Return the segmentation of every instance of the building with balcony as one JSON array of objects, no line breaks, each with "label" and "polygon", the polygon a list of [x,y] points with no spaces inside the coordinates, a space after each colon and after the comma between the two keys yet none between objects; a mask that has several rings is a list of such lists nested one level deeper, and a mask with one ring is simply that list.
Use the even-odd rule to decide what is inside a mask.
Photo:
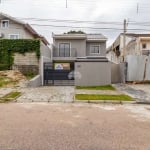
[{"label": "building with balcony", "polygon": [[124,58],[129,55],[148,56],[150,56],[150,34],[142,34],[126,33],[125,36],[125,48],[124,45],[124,35],[122,32],[116,39],[113,43],[107,50],[107,57],[110,61],[115,63],[119,63],[123,62]]},{"label": "building with balcony", "polygon": [[101,34],[53,34],[53,48],[52,53],[53,53],[52,57],[53,63],[51,67],[52,72],[48,74],[48,71],[45,71],[46,76],[45,77],[45,84],[49,83],[53,80],[54,84],[58,83],[58,85],[61,85],[61,83],[66,83],[66,82],[74,85],[87,85],[85,86],[92,85],[100,85],[109,84],[111,83],[110,78],[110,66],[108,61],[106,58],[106,44],[107,38]]}]

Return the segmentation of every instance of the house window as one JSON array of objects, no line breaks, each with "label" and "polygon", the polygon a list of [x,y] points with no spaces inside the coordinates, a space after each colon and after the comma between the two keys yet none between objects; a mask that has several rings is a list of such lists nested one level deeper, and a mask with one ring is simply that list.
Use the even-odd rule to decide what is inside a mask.
[{"label": "house window", "polygon": [[146,49],[147,47],[146,43],[143,43],[142,45],[142,49]]},{"label": "house window", "polygon": [[70,57],[70,43],[60,43],[59,46],[59,56],[62,57]]},{"label": "house window", "polygon": [[1,23],[1,27],[4,28],[8,28],[9,26],[9,20],[2,20]]},{"label": "house window", "polygon": [[9,39],[19,39],[19,34],[10,34],[9,37]]},{"label": "house window", "polygon": [[91,45],[90,48],[90,53],[93,54],[99,54],[100,52],[100,45]]}]

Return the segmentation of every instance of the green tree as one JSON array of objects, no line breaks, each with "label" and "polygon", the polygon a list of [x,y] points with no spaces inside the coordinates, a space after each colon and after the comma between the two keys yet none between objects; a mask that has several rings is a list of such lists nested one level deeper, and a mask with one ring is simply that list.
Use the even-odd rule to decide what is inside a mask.
[{"label": "green tree", "polygon": [[84,34],[86,33],[80,30],[79,31],[71,30],[72,31],[69,31],[66,33],[63,34]]}]

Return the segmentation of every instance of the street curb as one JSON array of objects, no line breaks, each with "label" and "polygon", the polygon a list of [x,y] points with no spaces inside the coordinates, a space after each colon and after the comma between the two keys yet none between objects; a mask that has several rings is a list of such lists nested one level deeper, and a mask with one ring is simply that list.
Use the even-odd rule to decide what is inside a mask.
[{"label": "street curb", "polygon": [[137,102],[135,101],[124,101],[118,100],[120,101],[116,100],[76,100],[73,102],[78,103],[89,103],[100,104],[104,103],[105,104],[137,104]]}]

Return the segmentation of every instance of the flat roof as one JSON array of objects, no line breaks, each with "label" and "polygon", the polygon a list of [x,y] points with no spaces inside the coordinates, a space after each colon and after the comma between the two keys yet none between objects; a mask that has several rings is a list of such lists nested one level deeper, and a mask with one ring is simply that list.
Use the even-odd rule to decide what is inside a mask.
[{"label": "flat roof", "polygon": [[104,35],[100,34],[53,34],[53,38],[56,39],[83,39],[84,41],[84,39],[88,41],[106,41],[107,39]]}]

